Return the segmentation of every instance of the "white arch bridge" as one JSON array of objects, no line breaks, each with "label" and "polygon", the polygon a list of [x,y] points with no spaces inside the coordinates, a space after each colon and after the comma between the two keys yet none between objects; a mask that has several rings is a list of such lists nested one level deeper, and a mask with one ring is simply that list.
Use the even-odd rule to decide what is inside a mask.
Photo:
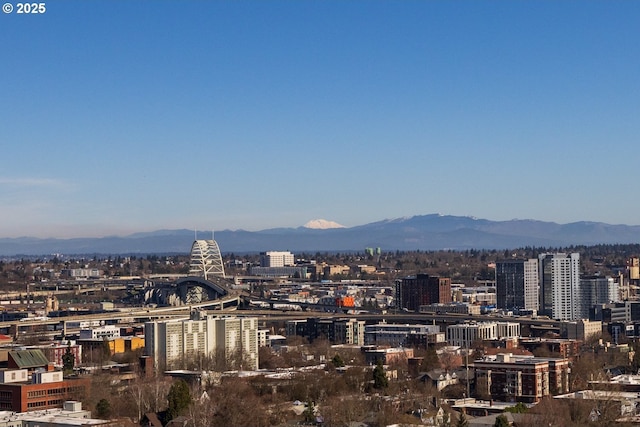
[{"label": "white arch bridge", "polygon": [[213,276],[208,279],[196,276],[187,276],[171,282],[154,282],[152,286],[146,289],[143,297],[146,304],[152,304],[176,306],[195,304],[224,298],[228,296],[233,292],[230,287],[233,282],[227,279]]},{"label": "white arch bridge", "polygon": [[225,277],[224,267],[220,250],[216,240],[194,240],[191,250],[189,276],[178,279],[174,282],[153,284],[155,285],[144,294],[145,303],[153,303],[161,305],[181,305],[196,304],[206,301],[216,300],[228,296],[233,282]]}]

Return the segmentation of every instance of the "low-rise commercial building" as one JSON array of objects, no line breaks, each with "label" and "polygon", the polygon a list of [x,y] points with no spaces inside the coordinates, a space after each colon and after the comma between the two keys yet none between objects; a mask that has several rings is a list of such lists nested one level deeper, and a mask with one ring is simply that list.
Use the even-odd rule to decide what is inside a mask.
[{"label": "low-rise commercial building", "polygon": [[64,401],[78,399],[84,395],[89,386],[89,379],[83,378],[64,379],[62,372],[53,370],[53,366],[40,350],[9,351],[10,368],[2,373],[3,382],[0,383],[0,410],[7,410],[17,412],[23,412],[41,409],[51,409],[61,407]]},{"label": "low-rise commercial building", "polygon": [[449,304],[438,304],[422,305],[418,308],[420,313],[452,313],[456,314],[477,315],[481,315],[481,309],[480,305],[471,304],[467,303],[451,303]]},{"label": "low-rise commercial building", "polygon": [[360,320],[343,318],[334,319],[322,318],[310,318],[303,320],[293,320],[287,321],[285,325],[287,336],[301,336],[306,338],[311,341],[321,338],[325,338],[334,344],[348,344],[361,345],[365,344],[365,322]]},{"label": "low-rise commercial building", "polygon": [[592,337],[600,336],[602,333],[602,322],[593,320],[582,319],[575,321],[565,321],[560,323],[560,335],[568,339],[575,339],[584,341]]},{"label": "low-rise commercial building", "polygon": [[87,410],[83,410],[81,402],[73,401],[64,401],[62,408],[29,411],[29,412],[18,413],[11,411],[0,411],[0,427],[61,427],[92,426],[113,427],[130,426],[132,422],[128,422],[121,420],[107,420],[91,418],[91,411]]},{"label": "low-rise commercial building", "polygon": [[374,365],[380,362],[384,365],[401,362],[408,364],[408,359],[413,358],[414,354],[413,349],[407,348],[385,348],[363,347],[362,351],[364,352],[366,364]]},{"label": "low-rise commercial building", "polygon": [[519,338],[520,334],[520,324],[515,322],[469,322],[448,326],[446,332],[447,338],[447,342],[451,345],[467,348],[471,348],[475,341],[493,340],[507,338]]},{"label": "low-rise commercial building", "polygon": [[116,338],[120,336],[120,327],[115,325],[106,325],[98,327],[83,329],[80,330],[79,339],[109,339]]},{"label": "low-rise commercial building", "polygon": [[364,339],[365,345],[389,346],[394,347],[410,347],[414,346],[426,348],[427,346],[438,345],[443,345],[445,342],[445,334],[440,331],[440,327],[436,325],[408,324],[394,324],[380,323],[378,324],[365,326]]}]

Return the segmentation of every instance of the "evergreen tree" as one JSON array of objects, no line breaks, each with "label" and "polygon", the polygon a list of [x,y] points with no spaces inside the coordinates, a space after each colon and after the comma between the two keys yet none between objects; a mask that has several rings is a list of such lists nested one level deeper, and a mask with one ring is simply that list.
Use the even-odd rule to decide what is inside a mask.
[{"label": "evergreen tree", "polygon": [[636,373],[640,372],[640,345],[636,342],[633,347],[634,347],[634,354],[633,359],[631,363],[631,370],[634,372],[632,373]]},{"label": "evergreen tree", "polygon": [[451,427],[451,422],[449,413],[445,411],[443,415],[443,418],[440,424],[438,425],[441,427]]},{"label": "evergreen tree", "polygon": [[520,402],[519,401],[516,405],[509,407],[505,408],[505,412],[516,413],[526,413],[529,409],[524,403]]},{"label": "evergreen tree", "polygon": [[96,405],[96,414],[99,418],[103,419],[107,419],[110,417],[111,413],[111,406],[110,402],[106,399],[101,399]]},{"label": "evergreen tree", "polygon": [[388,379],[385,373],[384,368],[381,361],[379,361],[373,371],[374,388],[379,389],[388,387]]},{"label": "evergreen tree", "polygon": [[337,368],[344,367],[345,365],[344,361],[340,355],[338,354],[336,354],[332,359],[332,364]]},{"label": "evergreen tree", "polygon": [[315,413],[315,406],[311,401],[307,401],[306,407],[303,413],[304,421],[307,423],[311,423],[315,422],[316,418]]},{"label": "evergreen tree", "polygon": [[168,402],[167,417],[167,422],[182,414],[191,404],[192,398],[189,388],[186,382],[182,380],[177,380],[170,388],[167,398]]},{"label": "evergreen tree", "polygon": [[502,414],[497,417],[496,416],[496,420],[494,424],[494,427],[509,427],[509,422],[506,416]]},{"label": "evergreen tree", "polygon": [[63,370],[66,375],[73,373],[73,371],[75,364],[75,357],[71,350],[70,343],[68,341],[68,345],[66,350],[62,357],[63,366]]},{"label": "evergreen tree", "polygon": [[469,427],[469,423],[466,417],[466,416],[465,412],[461,412],[458,418],[458,420],[456,424],[456,427]]}]

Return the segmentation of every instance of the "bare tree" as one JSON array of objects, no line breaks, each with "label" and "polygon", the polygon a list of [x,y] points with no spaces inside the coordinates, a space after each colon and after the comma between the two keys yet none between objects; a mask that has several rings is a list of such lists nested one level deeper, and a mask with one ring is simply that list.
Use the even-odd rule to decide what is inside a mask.
[{"label": "bare tree", "polygon": [[125,396],[135,403],[138,419],[139,421],[146,412],[158,412],[166,409],[167,403],[166,397],[171,386],[171,381],[167,378],[156,375],[150,378],[141,378],[129,386],[126,390]]},{"label": "bare tree", "polygon": [[320,408],[320,411],[325,423],[328,427],[337,426],[344,426],[354,422],[364,420],[372,411],[370,401],[365,400],[362,395],[334,396],[325,401]]},{"label": "bare tree", "polygon": [[449,372],[461,366],[462,364],[462,357],[459,355],[452,352],[443,352],[439,357],[440,363],[442,368]]},{"label": "bare tree", "polygon": [[246,381],[235,379],[231,381],[223,381],[221,385],[211,390],[211,396],[212,400],[215,404],[212,417],[209,421],[209,427],[228,426],[266,426],[270,423],[267,411]]}]

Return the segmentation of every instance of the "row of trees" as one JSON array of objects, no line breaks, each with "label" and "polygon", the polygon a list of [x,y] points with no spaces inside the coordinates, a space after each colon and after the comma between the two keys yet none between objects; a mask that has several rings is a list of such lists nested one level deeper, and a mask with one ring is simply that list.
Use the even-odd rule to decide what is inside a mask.
[{"label": "row of trees", "polygon": [[[585,274],[609,274],[619,268],[624,268],[628,259],[640,255],[640,244],[614,245],[574,246],[564,248],[548,247],[528,247],[509,250],[477,250],[455,251],[448,250],[432,251],[406,251],[384,252],[379,256],[371,256],[364,253],[353,252],[341,253],[305,253],[297,254],[298,259],[314,260],[318,263],[354,265],[368,263],[387,270],[397,270],[399,274],[410,274],[421,272],[449,277],[464,283],[493,278],[493,271],[487,265],[498,260],[512,258],[533,258],[544,252],[578,252],[582,255],[581,260]],[[62,260],[58,258],[47,259],[23,258],[10,261],[0,261],[0,286],[24,287],[25,282],[46,278],[39,271],[55,270],[84,267],[100,269],[107,276],[132,275],[145,275],[159,273],[189,273],[189,254],[167,256],[163,255],[132,256],[82,257]],[[244,265],[259,265],[259,254],[238,255],[231,253],[223,256],[228,274],[245,274]]]},{"label": "row of trees", "polygon": [[[424,383],[407,380],[406,371],[400,370],[401,381],[389,380],[386,369],[380,364],[373,367],[366,366],[361,359],[356,359],[355,354],[348,351],[336,351],[326,346],[328,362],[325,368],[298,372],[285,379],[272,379],[264,377],[247,378],[229,377],[219,374],[185,388],[186,383],[180,383],[161,376],[141,377],[127,384],[114,384],[111,374],[101,373],[94,375],[90,394],[85,397],[85,405],[94,409],[94,414],[107,418],[117,415],[139,420],[148,412],[161,413],[167,420],[183,414],[191,419],[191,426],[207,426],[252,425],[258,426],[277,425],[290,421],[304,421],[305,415],[293,412],[293,401],[307,402],[307,418],[311,413],[323,416],[326,426],[343,425],[349,422],[366,420],[373,425],[384,425],[400,421],[416,421],[409,413],[421,408],[433,408],[435,393]],[[411,398],[398,399],[402,394]]]},{"label": "row of trees", "polygon": [[[299,371],[286,378],[274,379],[263,377],[241,378],[219,374],[197,385],[186,386],[161,376],[143,377],[128,384],[114,385],[111,375],[101,373],[94,376],[90,394],[85,397],[87,407],[93,408],[95,414],[107,418],[116,414],[138,420],[148,412],[160,413],[169,418],[184,415],[190,418],[193,426],[250,425],[260,426],[277,425],[292,421],[304,421],[314,415],[321,415],[326,426],[342,426],[354,421],[365,422],[373,426],[397,423],[416,423],[416,417],[432,416],[446,397],[462,397],[463,389],[438,391],[428,383],[408,375],[406,361],[400,361],[386,368],[379,364],[374,367],[366,365],[360,352],[333,348],[322,338],[306,345],[297,338],[290,352],[274,353],[268,348],[261,350],[261,355],[269,352],[268,362],[274,366],[303,366],[309,363],[305,355],[313,355],[314,359],[328,361],[323,369]],[[598,404],[596,417],[591,413],[595,406],[584,401],[548,399],[519,419],[519,426],[551,425],[556,426],[605,425],[621,412],[613,400]],[[586,345],[572,365],[571,390],[582,390],[589,387],[589,381],[604,374],[604,367],[625,360],[596,352],[597,340]],[[415,353],[425,358],[421,371],[438,367],[448,369],[460,365],[460,360],[449,360],[431,350],[422,350]],[[449,426],[464,425],[466,417],[450,410],[443,421]],[[292,401],[307,402],[305,413],[293,413]],[[184,366],[199,367],[195,360]],[[548,420],[549,410],[557,416]],[[395,373],[394,379],[390,379],[389,372]],[[591,418],[599,420],[600,424],[595,423]]]}]

